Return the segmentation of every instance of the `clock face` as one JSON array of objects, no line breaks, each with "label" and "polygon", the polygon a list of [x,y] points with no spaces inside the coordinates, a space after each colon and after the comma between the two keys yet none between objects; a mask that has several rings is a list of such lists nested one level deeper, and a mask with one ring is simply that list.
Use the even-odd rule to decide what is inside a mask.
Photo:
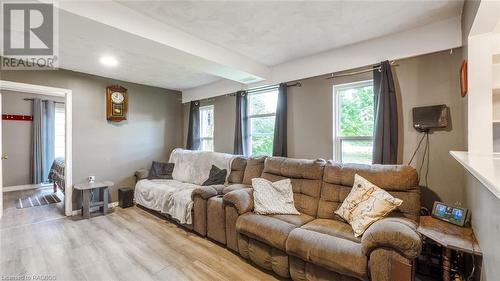
[{"label": "clock face", "polygon": [[111,96],[111,98],[114,104],[115,103],[119,104],[123,103],[124,99],[124,97],[122,93],[118,92],[113,92]]}]

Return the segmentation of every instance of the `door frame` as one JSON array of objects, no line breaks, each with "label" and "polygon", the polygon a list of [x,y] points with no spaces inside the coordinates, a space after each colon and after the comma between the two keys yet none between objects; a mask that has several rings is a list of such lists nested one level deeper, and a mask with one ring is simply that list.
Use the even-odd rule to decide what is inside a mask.
[{"label": "door frame", "polygon": [[[39,85],[0,80],[0,93],[3,90],[52,96],[61,97],[65,97],[65,193],[64,199],[65,215],[68,216],[72,216],[72,90],[68,89],[51,87]],[[3,191],[2,182],[0,182],[0,219],[2,218],[3,212]],[[0,152],[1,150],[1,131],[0,133]],[[1,169],[0,171],[0,181],[1,179]]]}]

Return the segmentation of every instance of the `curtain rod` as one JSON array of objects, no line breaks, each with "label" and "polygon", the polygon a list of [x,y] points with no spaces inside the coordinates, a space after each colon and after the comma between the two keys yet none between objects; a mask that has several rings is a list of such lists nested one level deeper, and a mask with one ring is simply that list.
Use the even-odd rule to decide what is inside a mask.
[{"label": "curtain rod", "polygon": [[[279,87],[279,84],[274,84],[276,85],[273,85],[258,87],[247,90],[247,92],[253,93],[261,91],[268,90]],[[292,84],[287,84],[287,87],[296,87],[294,86],[300,87],[302,86],[301,82],[296,82]],[[200,102],[210,102],[215,101],[216,97],[212,97],[214,98],[208,98],[200,100]],[[238,93],[236,92],[235,92],[228,94],[222,96],[234,96]]]},{"label": "curtain rod", "polygon": [[[251,93],[268,90],[276,88],[280,87],[279,86],[279,84],[275,84],[277,85],[272,85],[264,86],[253,88],[247,90],[247,93]],[[298,82],[291,84],[287,84],[287,87],[293,87],[297,86],[300,87],[303,85],[299,82]]]},{"label": "curtain rod", "polygon": [[[367,69],[356,71],[345,73],[343,73],[335,75],[332,72],[331,76],[330,76],[325,79],[331,79],[341,77],[350,76],[364,73],[374,71],[372,70],[376,70],[380,71],[381,69],[381,65],[379,64],[375,65],[374,65]],[[392,66],[398,66],[400,65],[394,62],[396,61],[391,61],[390,64]]]},{"label": "curtain rod", "polygon": [[[32,101],[35,99],[33,98],[24,98],[25,101]],[[54,103],[62,104],[66,104],[63,102],[54,101]],[[48,101],[52,101],[50,100],[42,100],[42,102]]]}]

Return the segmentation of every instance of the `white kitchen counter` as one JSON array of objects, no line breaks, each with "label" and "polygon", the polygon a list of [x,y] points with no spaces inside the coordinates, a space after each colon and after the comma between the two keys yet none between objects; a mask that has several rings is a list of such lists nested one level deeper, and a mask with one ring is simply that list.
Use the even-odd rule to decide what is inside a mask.
[{"label": "white kitchen counter", "polygon": [[450,151],[450,154],[487,188],[500,200],[500,153],[484,154],[477,154],[471,153],[464,151]]}]

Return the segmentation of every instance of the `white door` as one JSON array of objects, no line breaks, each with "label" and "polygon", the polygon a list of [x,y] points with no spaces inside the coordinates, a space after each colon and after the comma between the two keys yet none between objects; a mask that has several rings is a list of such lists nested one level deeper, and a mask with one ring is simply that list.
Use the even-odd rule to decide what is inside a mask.
[{"label": "white door", "polygon": [[[0,158],[1,156],[0,163],[0,219],[2,218],[3,214],[3,187],[2,168],[2,164],[4,157],[2,150],[2,120],[0,120]],[[2,102],[1,104],[2,99],[1,92],[0,95],[0,114],[2,111]]]}]

